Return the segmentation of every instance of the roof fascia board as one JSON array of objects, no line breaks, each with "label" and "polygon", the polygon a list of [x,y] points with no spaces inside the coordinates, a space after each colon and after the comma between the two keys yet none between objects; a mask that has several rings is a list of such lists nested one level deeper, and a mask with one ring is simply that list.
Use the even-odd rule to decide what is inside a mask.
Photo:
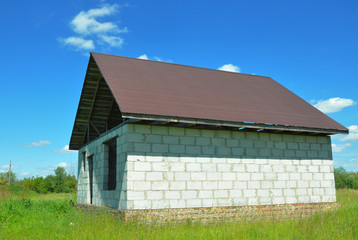
[{"label": "roof fascia board", "polygon": [[224,121],[210,120],[200,119],[184,118],[163,116],[149,115],[136,114],[130,113],[122,113],[123,119],[127,119],[136,122],[140,120],[153,121],[168,122],[188,124],[195,125],[207,125],[219,127],[245,128],[261,130],[261,129],[279,131],[302,132],[306,132],[318,134],[325,134],[329,135],[338,134],[348,134],[348,130],[342,129],[326,129],[312,128],[291,126],[275,125],[270,124],[250,123],[234,122]]}]

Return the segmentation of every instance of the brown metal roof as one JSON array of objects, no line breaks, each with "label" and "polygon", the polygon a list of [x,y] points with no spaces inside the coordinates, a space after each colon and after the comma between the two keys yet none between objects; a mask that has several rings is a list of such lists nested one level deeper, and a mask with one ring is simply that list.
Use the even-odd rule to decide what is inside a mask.
[{"label": "brown metal roof", "polygon": [[103,77],[107,83],[122,113],[152,115],[214,120],[237,122],[266,123],[286,126],[342,130],[346,131],[346,128],[318,110],[308,103],[269,77],[221,71],[168,63],[96,53],[91,53]]}]

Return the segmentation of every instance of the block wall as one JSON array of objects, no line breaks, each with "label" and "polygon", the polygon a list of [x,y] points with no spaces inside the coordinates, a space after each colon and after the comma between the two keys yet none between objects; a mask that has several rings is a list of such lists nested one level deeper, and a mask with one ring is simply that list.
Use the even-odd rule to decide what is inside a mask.
[{"label": "block wall", "polygon": [[[330,138],[319,136],[309,136],[216,130],[192,129],[186,128],[128,124],[122,124],[102,135],[79,150],[78,175],[78,203],[90,203],[89,186],[88,156],[93,156],[93,196],[92,201],[94,205],[126,210],[141,209],[152,209],[210,207],[309,203],[336,202]],[[116,190],[106,190],[106,182],[108,170],[107,160],[108,154],[106,142],[115,137],[117,144],[117,181]]]},{"label": "block wall", "polygon": [[336,202],[330,138],[322,136],[310,136],[217,130],[204,130],[174,127],[139,125],[130,124],[127,128],[126,138],[127,162],[126,174],[127,184],[127,209],[150,209],[207,207],[283,204],[331,202]]}]

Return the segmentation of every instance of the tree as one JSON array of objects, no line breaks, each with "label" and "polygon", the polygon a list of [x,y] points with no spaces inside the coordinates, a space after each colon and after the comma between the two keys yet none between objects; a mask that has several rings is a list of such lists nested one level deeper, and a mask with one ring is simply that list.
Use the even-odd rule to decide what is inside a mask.
[{"label": "tree", "polygon": [[62,167],[57,167],[55,170],[55,175],[54,179],[55,185],[55,192],[60,193],[60,192],[64,192],[65,186],[66,174],[67,176],[65,169]]},{"label": "tree", "polygon": [[[7,172],[1,172],[0,175],[0,184],[8,184],[9,182],[9,171],[5,171]],[[11,178],[11,182],[12,184],[15,183],[17,179],[16,178],[16,174],[12,171],[10,171]]]}]

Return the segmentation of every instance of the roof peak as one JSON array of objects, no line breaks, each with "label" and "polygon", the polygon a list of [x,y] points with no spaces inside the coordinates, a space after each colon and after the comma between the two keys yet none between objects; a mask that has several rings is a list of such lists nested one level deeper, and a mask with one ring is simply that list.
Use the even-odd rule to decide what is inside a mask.
[{"label": "roof peak", "polygon": [[245,75],[255,77],[270,78],[271,80],[271,77],[260,75],[252,74],[237,72],[233,72],[216,69],[195,66],[169,62],[159,61],[147,59],[143,59],[125,56],[109,54],[96,52],[90,52],[91,56],[93,54],[97,54],[115,57],[129,59],[141,61],[145,61],[155,63],[165,64],[174,65],[178,66],[191,68],[198,69],[209,70],[217,72],[221,72],[230,74],[234,74]]}]

